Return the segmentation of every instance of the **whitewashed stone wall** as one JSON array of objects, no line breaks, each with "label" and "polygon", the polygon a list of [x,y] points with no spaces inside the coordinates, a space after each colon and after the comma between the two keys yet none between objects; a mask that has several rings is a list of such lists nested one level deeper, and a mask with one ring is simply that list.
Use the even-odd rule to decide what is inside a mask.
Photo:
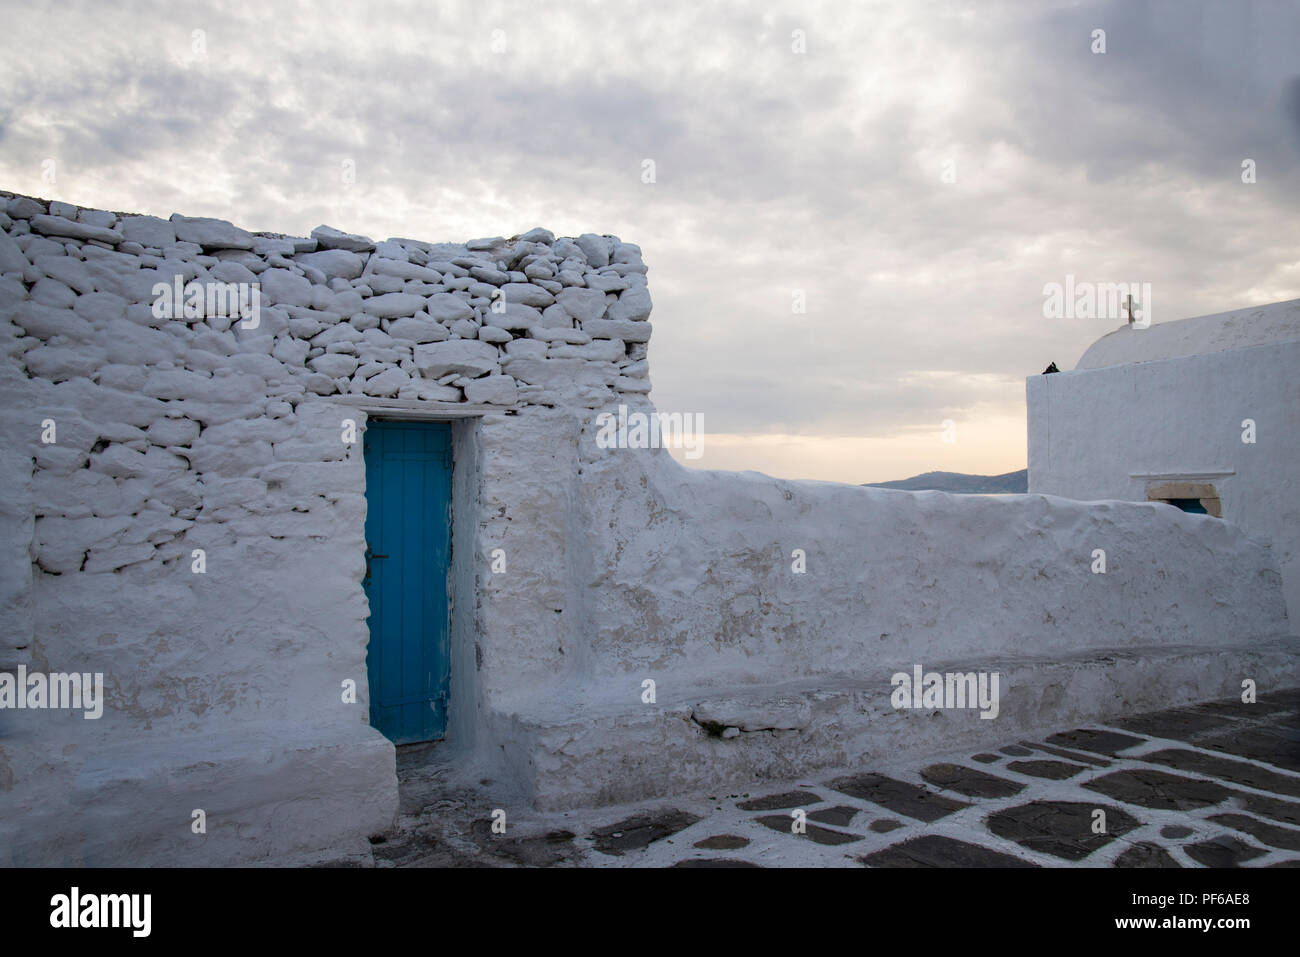
[{"label": "whitewashed stone wall", "polygon": [[[553,587],[543,607],[562,607],[545,636],[499,624],[493,673],[484,676],[489,722],[535,802],[553,809],[796,777],[819,767],[865,766],[893,756],[990,745],[1054,727],[1239,693],[1247,677],[1267,691],[1295,684],[1298,645],[1289,631],[1278,566],[1266,542],[1253,540],[1233,525],[1160,505],[1114,502],[1085,504],[1045,495],[982,497],[906,492],[681,468],[664,452],[599,448],[586,421],[561,452],[580,489],[568,497],[553,489],[550,515],[576,510],[568,526],[582,530],[552,561],[576,572],[582,586],[570,597]],[[890,703],[891,676],[919,664],[928,670],[1001,673],[1001,710],[994,721],[972,711],[895,711]],[[505,580],[497,609],[514,616],[538,587]],[[655,681],[655,704],[641,700],[646,679]],[[1096,549],[1106,551],[1106,571],[1095,574]],[[529,555],[529,566],[546,568],[547,555]],[[795,572],[795,549],[804,552],[806,571]]]},{"label": "whitewashed stone wall", "polygon": [[[0,195],[0,392],[5,493],[0,509],[1,668],[105,673],[107,705],[100,721],[46,712],[0,711],[0,863],[146,861],[194,863],[361,851],[366,837],[391,825],[396,797],[392,747],[366,724],[366,605],[362,587],[365,503],[361,446],[342,442],[341,421],[367,421],[358,403],[457,414],[555,406],[582,408],[648,392],[649,297],[638,247],[601,235],[556,240],[547,230],[459,244],[371,240],[322,227],[310,238],[255,235],[218,220],[122,215],[6,194]],[[262,300],[257,325],[236,315],[158,317],[156,286],[257,283]],[[457,603],[457,632],[470,636],[456,663],[474,662],[475,597]],[[473,469],[461,469],[457,497],[474,507]],[[191,836],[189,820],[196,807],[212,822],[205,838]],[[458,701],[456,723],[468,741],[475,710]],[[348,678],[360,685],[357,704],[343,705],[339,688]],[[461,510],[456,524],[471,543],[476,523]],[[203,549],[206,571],[193,572],[194,550]],[[457,573],[473,581],[462,552]]]}]

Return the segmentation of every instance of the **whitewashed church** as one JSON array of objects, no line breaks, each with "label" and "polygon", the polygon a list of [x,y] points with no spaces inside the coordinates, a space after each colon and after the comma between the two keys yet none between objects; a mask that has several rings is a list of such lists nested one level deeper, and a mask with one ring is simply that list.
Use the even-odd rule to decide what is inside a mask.
[{"label": "whitewashed church", "polygon": [[1166,502],[1186,511],[1224,520],[1273,545],[1292,621],[1300,614],[1300,299],[1142,327],[1126,325],[1097,340],[1070,372],[1028,378],[1029,491],[1089,501],[1106,500]]}]

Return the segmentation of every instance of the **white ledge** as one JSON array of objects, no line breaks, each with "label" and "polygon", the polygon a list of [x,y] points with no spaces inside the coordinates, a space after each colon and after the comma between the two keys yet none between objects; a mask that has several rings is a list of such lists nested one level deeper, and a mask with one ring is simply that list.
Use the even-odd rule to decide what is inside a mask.
[{"label": "white ledge", "polygon": [[409,418],[440,419],[462,417],[478,417],[493,413],[501,413],[515,409],[520,406],[508,406],[446,402],[412,399],[393,399],[351,394],[326,397],[335,403],[358,408],[370,414],[398,412]]},{"label": "white ledge", "polygon": [[1221,470],[1189,471],[1155,472],[1136,472],[1130,473],[1130,477],[1136,479],[1184,479],[1188,480],[1199,479],[1207,479],[1228,477],[1236,474],[1235,470],[1229,469]]}]

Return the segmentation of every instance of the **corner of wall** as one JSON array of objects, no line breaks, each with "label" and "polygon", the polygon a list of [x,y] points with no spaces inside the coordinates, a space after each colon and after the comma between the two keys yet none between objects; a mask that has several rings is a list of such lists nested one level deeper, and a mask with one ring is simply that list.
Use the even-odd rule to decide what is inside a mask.
[{"label": "corner of wall", "polygon": [[477,570],[480,566],[478,534],[481,504],[480,445],[481,421],[476,417],[467,417],[452,422],[452,520],[450,662],[451,684],[447,741],[457,750],[473,750],[480,741],[481,706],[478,672],[480,664],[479,592]]},{"label": "corner of wall", "polygon": [[1027,487],[1028,493],[1041,493],[1048,482],[1051,468],[1050,403],[1050,382],[1047,374],[1026,377]]}]

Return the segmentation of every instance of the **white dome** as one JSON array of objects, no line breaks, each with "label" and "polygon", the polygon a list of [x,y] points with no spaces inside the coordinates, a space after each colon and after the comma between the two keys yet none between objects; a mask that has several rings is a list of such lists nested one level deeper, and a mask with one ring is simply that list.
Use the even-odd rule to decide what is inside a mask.
[{"label": "white dome", "polygon": [[1153,361],[1300,340],[1300,299],[1287,301],[1163,323],[1155,323],[1143,330],[1125,325],[1094,342],[1076,364],[1075,369],[1091,369],[1133,362]]}]

